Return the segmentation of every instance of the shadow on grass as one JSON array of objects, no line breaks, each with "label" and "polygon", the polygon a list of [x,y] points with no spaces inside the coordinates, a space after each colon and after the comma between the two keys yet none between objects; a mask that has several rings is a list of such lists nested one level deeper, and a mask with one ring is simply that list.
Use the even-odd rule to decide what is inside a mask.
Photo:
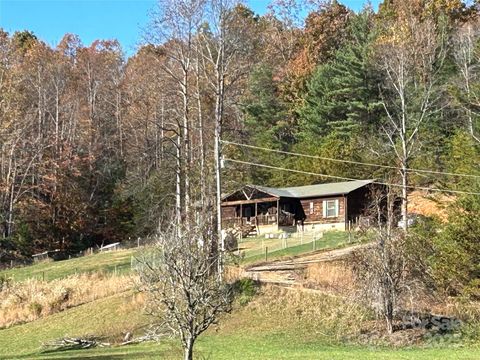
[{"label": "shadow on grass", "polygon": [[[79,350],[61,350],[59,351],[51,351],[39,353],[8,357],[8,359],[30,359],[34,360],[61,359],[83,359],[88,360],[92,359],[99,360],[111,360],[134,359],[144,356],[144,357],[153,356],[156,352],[162,357],[162,352],[153,350],[151,351],[142,351],[136,352],[132,351],[128,353],[115,354],[109,353],[86,354],[78,351]],[[70,351],[76,351],[73,353]]]}]

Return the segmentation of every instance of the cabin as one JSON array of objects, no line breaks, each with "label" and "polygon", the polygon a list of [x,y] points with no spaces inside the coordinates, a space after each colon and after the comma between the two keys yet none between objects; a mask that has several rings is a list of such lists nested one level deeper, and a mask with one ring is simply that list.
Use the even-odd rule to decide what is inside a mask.
[{"label": "cabin", "polygon": [[350,223],[357,223],[369,205],[373,188],[377,186],[374,180],[357,180],[344,182],[328,183],[296,187],[276,188],[253,185],[248,185],[222,198],[222,227],[225,229],[250,225],[255,227],[258,234],[280,231],[293,232],[299,230],[305,231],[347,230]]}]

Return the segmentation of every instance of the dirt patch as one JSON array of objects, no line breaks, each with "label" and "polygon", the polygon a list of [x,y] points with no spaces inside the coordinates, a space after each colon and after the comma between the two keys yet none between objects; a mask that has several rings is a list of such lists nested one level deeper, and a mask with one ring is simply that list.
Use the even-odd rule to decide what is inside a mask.
[{"label": "dirt patch", "polygon": [[440,219],[445,220],[447,219],[447,210],[450,204],[456,200],[454,196],[442,194],[429,194],[425,191],[414,191],[408,195],[408,200],[409,212],[419,214],[430,217],[434,216],[438,216]]}]

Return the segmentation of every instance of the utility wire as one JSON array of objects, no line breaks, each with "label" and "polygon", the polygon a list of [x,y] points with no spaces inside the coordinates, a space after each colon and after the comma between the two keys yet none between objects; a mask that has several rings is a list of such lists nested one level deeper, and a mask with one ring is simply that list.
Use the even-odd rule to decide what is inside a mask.
[{"label": "utility wire", "polygon": [[[256,163],[252,162],[244,161],[233,159],[224,158],[224,161],[229,161],[235,163],[260,167],[276,170],[286,171],[291,172],[322,177],[329,178],[344,180],[355,181],[363,181],[363,179],[360,179],[330,175],[298,170],[285,168]],[[406,188],[411,189],[423,190],[430,191],[441,192],[457,194],[480,195],[480,192],[470,192],[466,191],[445,189],[416,186],[407,185]],[[403,188],[404,186],[400,184],[381,182],[374,180],[370,183],[394,187],[398,187]]]},{"label": "utility wire", "polygon": [[[289,155],[299,156],[304,157],[328,161],[344,163],[375,167],[398,170],[402,170],[401,168],[393,166],[370,163],[361,162],[349,160],[344,160],[305,154],[301,153],[291,152],[268,148],[251,145],[229,141],[223,140],[219,140],[223,143],[238,146],[254,149],[267,151]],[[409,172],[425,173],[432,174],[454,176],[463,177],[480,178],[480,175],[469,174],[461,173],[456,173],[444,172],[432,170],[407,168],[406,171]]]}]

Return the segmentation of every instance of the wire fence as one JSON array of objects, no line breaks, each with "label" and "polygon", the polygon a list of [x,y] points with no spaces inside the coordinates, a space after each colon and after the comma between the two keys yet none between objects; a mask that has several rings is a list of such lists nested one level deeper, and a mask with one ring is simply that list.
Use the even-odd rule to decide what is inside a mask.
[{"label": "wire fence", "polygon": [[[86,259],[79,262],[71,262],[55,261],[48,259],[36,262],[40,268],[27,268],[32,262],[8,269],[0,275],[12,278],[17,281],[24,281],[30,279],[46,281],[65,278],[73,275],[90,274],[100,274],[112,276],[122,275],[139,269],[140,263],[136,257],[136,252],[125,253],[117,253],[118,250],[128,250],[136,249],[140,252],[147,246],[156,242],[153,237],[131,239],[118,246],[113,247],[106,251],[99,247],[91,248],[69,255],[66,259],[84,258],[94,254],[105,253],[105,257]],[[237,243],[236,249],[230,249],[235,255],[239,256],[242,262],[266,261],[278,256],[291,256],[318,250],[337,247],[358,241],[355,231],[301,231],[289,233],[269,233],[259,236],[240,239]],[[144,252],[142,256],[149,256]]]},{"label": "wire fence", "polygon": [[259,259],[267,261],[270,256],[277,255],[291,255],[328,248],[340,246],[358,241],[354,231],[313,231],[307,232],[300,231],[291,233],[269,233],[253,238],[246,238],[238,240],[237,248],[235,253],[245,261]]},{"label": "wire fence", "polygon": [[[100,273],[112,275],[120,275],[132,271],[133,255],[117,256],[112,254],[111,259],[109,253],[115,253],[119,250],[124,250],[141,249],[151,244],[155,241],[154,237],[146,237],[142,238],[130,239],[118,244],[118,246],[92,247],[86,249],[78,252],[68,253],[59,255],[57,251],[47,252],[36,255],[37,260],[31,259],[19,261],[11,261],[4,263],[2,268],[0,268],[0,277],[4,277],[11,278],[18,281],[24,281],[30,279],[48,281],[65,278],[74,275]],[[88,259],[81,263],[73,262],[68,262],[68,266],[63,260],[73,260],[79,258],[87,258],[91,255],[105,253],[105,259],[95,259],[90,263]],[[56,258],[50,257],[52,254],[57,254]],[[32,268],[31,265],[39,265]],[[42,267],[46,267],[45,271]]]}]

